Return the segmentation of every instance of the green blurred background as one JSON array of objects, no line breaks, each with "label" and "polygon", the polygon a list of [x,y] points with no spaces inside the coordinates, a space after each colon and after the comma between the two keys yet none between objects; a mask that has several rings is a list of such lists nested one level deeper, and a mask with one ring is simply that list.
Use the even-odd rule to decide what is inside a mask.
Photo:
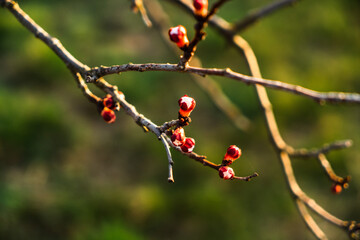
[{"label": "green blurred background", "polygon": [[[158,124],[177,118],[177,101],[184,93],[196,98],[197,106],[192,115],[193,122],[186,130],[187,135],[196,138],[196,152],[207,155],[210,160],[219,163],[228,145],[235,144],[242,148],[244,156],[233,165],[237,175],[246,175],[256,171],[261,175],[252,182],[222,181],[215,172],[173,151],[175,184],[167,183],[167,160],[163,145],[151,134],[146,134],[123,112],[117,113],[117,121],[111,125],[106,124],[98,114],[95,106],[84,97],[64,64],[41,42],[20,25],[7,9],[0,9],[0,239],[91,239],[125,239],[129,240],[150,239],[313,239],[300,217],[287,189],[279,162],[268,139],[263,117],[253,88],[228,79],[215,78],[224,90],[251,121],[251,129],[240,132],[217,108],[205,92],[195,84],[189,75],[176,73],[127,73],[106,78],[124,92],[128,101],[136,106],[138,110]],[[243,35],[253,47],[265,78],[276,79],[321,91],[345,91],[360,92],[360,1],[323,0],[302,2],[268,17],[246,31]],[[61,1],[37,0],[33,1],[19,1],[21,7],[40,25],[52,35],[60,39],[66,48],[79,60],[90,66],[149,62],[176,63],[178,59],[162,39],[157,30],[145,27],[140,17],[130,11],[130,1],[65,0]],[[320,147],[324,143],[347,138],[355,140],[352,148],[330,153],[328,157],[339,175],[352,175],[351,187],[338,196],[331,194],[329,182],[316,160],[293,159],[296,176],[304,190],[327,210],[344,220],[360,220],[360,108],[355,105],[319,105],[309,99],[273,90],[268,90],[281,131],[286,141],[295,147]],[[207,39],[199,45],[197,54],[205,67],[228,67],[248,75],[244,59],[212,30],[208,29]],[[239,20],[251,10],[272,2],[268,0],[229,1],[218,14],[229,21]],[[192,36],[193,19],[168,1],[160,0],[161,4],[170,16],[172,25],[184,24]],[[315,216],[323,230],[328,233],[330,239],[346,239],[346,234]]]}]

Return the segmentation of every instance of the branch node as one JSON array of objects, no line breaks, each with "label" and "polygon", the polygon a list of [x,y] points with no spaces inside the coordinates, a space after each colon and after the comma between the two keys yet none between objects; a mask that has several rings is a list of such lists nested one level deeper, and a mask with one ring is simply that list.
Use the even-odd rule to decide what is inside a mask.
[{"label": "branch node", "polygon": [[349,236],[351,239],[358,240],[360,239],[360,223],[355,222],[357,221],[352,221],[348,224],[347,228]]}]

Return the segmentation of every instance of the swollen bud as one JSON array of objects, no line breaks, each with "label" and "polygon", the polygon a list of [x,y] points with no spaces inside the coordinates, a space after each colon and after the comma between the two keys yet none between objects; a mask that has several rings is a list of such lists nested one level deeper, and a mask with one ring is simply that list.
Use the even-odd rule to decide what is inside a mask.
[{"label": "swollen bud", "polygon": [[102,111],[101,110],[101,115],[106,122],[109,123],[113,123],[115,121],[116,117],[115,112],[107,107],[104,107]]},{"label": "swollen bud", "polygon": [[220,178],[224,179],[225,180],[231,179],[234,178],[235,174],[233,169],[227,166],[221,166],[223,167],[219,168],[219,174]]},{"label": "swollen bud", "polygon": [[193,110],[195,108],[196,104],[195,100],[193,98],[189,97],[186,95],[185,95],[179,99],[178,103],[180,107],[179,114],[183,117],[188,117]]},{"label": "swollen bud", "polygon": [[207,17],[206,16],[208,12],[208,0],[193,0],[194,11],[195,15],[203,17]]},{"label": "swollen bud", "polygon": [[181,144],[181,150],[184,152],[188,153],[192,152],[195,146],[195,140],[192,138],[186,138],[184,143],[183,144],[182,146]]},{"label": "swollen bud", "polygon": [[179,48],[182,48],[188,46],[189,42],[188,38],[187,37],[187,32],[185,27],[181,25],[178,25],[178,26],[170,28],[168,32],[169,34],[170,40],[174,42],[178,45]]},{"label": "swollen bud", "polygon": [[107,94],[105,98],[104,96],[103,103],[104,103],[104,107],[110,108],[111,110],[115,110],[117,106],[116,101],[114,101],[114,100],[110,94]]},{"label": "swollen bud", "polygon": [[185,133],[183,128],[182,127],[178,127],[180,128],[175,129],[173,135],[172,133],[171,139],[172,143],[176,146],[180,146],[184,144],[185,140]]},{"label": "swollen bud", "polygon": [[339,184],[333,184],[331,188],[332,193],[336,194],[340,194],[342,190],[342,186]]},{"label": "swollen bud", "polygon": [[239,148],[235,145],[231,145],[227,150],[227,151],[223,159],[223,165],[230,165],[230,164],[241,156],[241,149]]}]

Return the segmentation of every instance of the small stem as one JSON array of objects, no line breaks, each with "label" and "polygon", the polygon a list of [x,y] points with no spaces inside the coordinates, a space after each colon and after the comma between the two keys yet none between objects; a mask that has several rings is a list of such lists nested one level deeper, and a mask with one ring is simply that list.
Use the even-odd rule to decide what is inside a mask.
[{"label": "small stem", "polygon": [[160,136],[160,138],[162,142],[164,145],[166,151],[169,164],[168,165],[168,170],[169,174],[168,178],[168,182],[172,183],[174,182],[173,173],[173,162],[170,150],[170,147],[165,138],[167,137],[162,133]]},{"label": "small stem", "polygon": [[259,174],[255,172],[256,173],[254,173],[251,175],[243,177],[235,176],[231,179],[234,179],[246,181],[249,181],[253,178],[259,176]]}]

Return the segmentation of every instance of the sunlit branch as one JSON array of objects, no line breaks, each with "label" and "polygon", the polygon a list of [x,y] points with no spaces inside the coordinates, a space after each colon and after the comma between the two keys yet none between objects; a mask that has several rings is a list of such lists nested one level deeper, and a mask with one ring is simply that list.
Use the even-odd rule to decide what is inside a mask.
[{"label": "sunlit branch", "polygon": [[319,227],[313,218],[309,213],[306,207],[303,202],[299,199],[298,199],[295,201],[300,214],[302,217],[307,227],[312,231],[316,238],[322,240],[326,240],[328,239],[325,234]]},{"label": "sunlit branch", "polygon": [[[325,210],[312,199],[307,196],[302,190],[298,184],[295,178],[289,155],[286,150],[290,148],[285,142],[281,136],[277,125],[270,101],[269,101],[266,90],[263,86],[255,85],[259,101],[264,113],[266,123],[271,140],[275,149],[278,154],[289,189],[296,202],[300,202],[300,205],[298,204],[300,214],[312,232],[317,238],[326,239],[326,237],[313,220],[312,218],[310,219],[305,207],[304,204],[324,219],[348,232],[350,237],[356,238],[352,236],[350,228],[351,224],[347,221],[344,221],[334,216]],[[230,25],[223,19],[214,17],[210,23],[237,49],[244,54],[249,66],[250,71],[254,77],[257,77],[261,78],[260,70],[255,55],[250,46],[245,40],[226,27]],[[189,7],[187,4],[180,0],[172,0],[179,4],[190,12]]]},{"label": "sunlit branch", "polygon": [[138,11],[140,12],[142,19],[144,23],[147,27],[151,27],[152,25],[152,23],[147,14],[147,12],[143,2],[143,0],[131,0],[132,4],[132,10],[136,13]]},{"label": "sunlit branch", "polygon": [[326,157],[323,153],[320,153],[317,158],[325,172],[329,178],[329,179],[335,183],[340,184],[343,186],[347,187],[350,180],[350,176],[342,177],[338,176],[334,171],[332,168],[330,163]]},{"label": "sunlit branch", "polygon": [[141,64],[136,64],[128,63],[128,64],[109,66],[111,67],[102,66],[93,68],[87,72],[86,82],[95,82],[100,77],[130,71],[146,72],[149,71],[178,72],[182,72],[193,73],[202,76],[210,75],[213,76],[221,76],[242,82],[246,84],[262,86],[270,88],[284,91],[307,97],[321,103],[325,102],[332,103],[353,103],[360,104],[360,94],[356,93],[332,92],[320,92],[302,87],[298,85],[295,85],[279,81],[264,79],[260,77],[254,77],[235,72],[228,68],[224,69],[212,68],[204,68],[188,66],[185,69],[175,64],[149,63]]}]

